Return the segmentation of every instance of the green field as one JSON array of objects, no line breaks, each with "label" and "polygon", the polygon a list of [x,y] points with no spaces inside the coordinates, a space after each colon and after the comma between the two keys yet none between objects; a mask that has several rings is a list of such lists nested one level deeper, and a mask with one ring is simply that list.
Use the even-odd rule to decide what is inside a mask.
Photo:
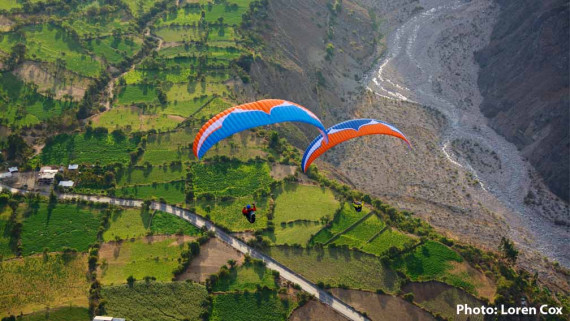
[{"label": "green field", "polygon": [[205,20],[211,23],[217,23],[219,18],[223,18],[223,23],[229,25],[239,25],[242,20],[242,16],[249,8],[249,2],[245,1],[241,1],[237,7],[232,7],[230,4],[234,3],[237,4],[236,1],[228,1],[228,3],[226,4],[215,5],[211,7],[207,7],[205,16]]},{"label": "green field", "polygon": [[126,3],[132,15],[137,18],[143,15],[149,11],[154,5],[154,4],[159,1],[151,0],[124,0],[124,3]]},{"label": "green field", "polygon": [[62,112],[68,109],[75,108],[77,104],[70,102],[64,102],[46,97],[41,95],[33,88],[25,84],[10,73],[3,71],[0,75],[0,95],[4,98],[0,105],[0,120],[2,120],[11,127],[29,126],[49,119],[55,116],[61,115]]},{"label": "green field", "polygon": [[431,280],[445,276],[447,270],[452,269],[451,262],[462,262],[463,260],[461,256],[451,249],[440,243],[432,241],[428,241],[423,245],[418,247],[413,251],[404,255],[403,257],[398,257],[393,264],[394,268],[399,269],[409,276],[412,281]]},{"label": "green field", "polygon": [[299,220],[305,220],[318,221],[323,217],[328,217],[332,219],[336,211],[339,207],[339,203],[335,198],[333,193],[328,189],[317,186],[308,185],[286,184],[278,194],[275,200],[274,222],[277,227],[283,222],[289,222]]},{"label": "green field", "polygon": [[178,166],[155,166],[148,168],[143,168],[139,167],[126,169],[117,175],[117,186],[123,186],[144,184],[159,183],[164,182],[164,183],[178,180],[182,180],[186,178],[186,169],[184,165]]},{"label": "green field", "polygon": [[[265,198],[261,198],[253,200],[248,196],[226,201],[199,201],[195,203],[196,214],[197,213],[203,216],[209,216],[212,221],[216,224],[227,228],[233,231],[256,230],[264,229],[266,227],[267,221],[268,200]],[[252,202],[256,203],[257,210],[256,215],[256,222],[253,224],[249,223],[246,218],[242,215],[242,210],[247,204],[251,204]]]},{"label": "green field", "polygon": [[365,207],[363,207],[363,211],[359,213],[355,211],[351,204],[347,202],[343,203],[341,211],[336,215],[331,223],[331,226],[320,231],[319,231],[311,241],[312,244],[319,243],[325,243],[335,235],[343,231],[350,226],[355,223],[361,218],[368,213],[369,210]]},{"label": "green field", "polygon": [[367,241],[384,227],[384,223],[379,219],[377,215],[373,214],[366,219],[345,233],[341,235],[332,242],[338,245],[346,245],[352,247],[359,248],[366,244]]},{"label": "green field", "polygon": [[180,218],[174,215],[158,211],[152,216],[151,231],[155,234],[175,234],[181,232],[186,235],[200,235],[200,230],[196,227],[187,221]]},{"label": "green field", "polygon": [[199,41],[207,36],[203,32],[195,28],[184,26],[170,26],[156,29],[153,33],[164,40],[166,42]]},{"label": "green field", "polygon": [[130,106],[132,107],[115,107],[103,113],[99,114],[99,116],[93,119],[93,125],[97,127],[104,127],[112,131],[116,129],[122,129],[128,132],[133,131],[147,131],[153,129],[160,131],[170,130],[174,128],[179,124],[181,120],[164,114],[160,115],[144,114],[140,108]]},{"label": "green field", "polygon": [[2,0],[4,1],[0,1],[0,10],[6,10],[8,11],[15,8],[20,8],[21,6],[21,2],[17,0]]},{"label": "green field", "polygon": [[87,303],[89,284],[86,277],[87,269],[87,258],[83,254],[66,261],[59,255],[52,255],[44,257],[36,256],[14,259],[0,262],[0,287],[2,291],[0,298],[0,318],[11,314],[16,315],[38,311],[44,311],[46,307],[54,308],[73,305],[73,306],[86,307]]},{"label": "green field", "polygon": [[46,309],[46,311],[38,312],[32,314],[26,315],[16,320],[20,321],[59,321],[63,320],[68,321],[90,321],[91,319],[88,308],[76,307],[61,307],[63,308],[51,309]]},{"label": "green field", "polygon": [[223,93],[227,91],[226,86],[222,84],[218,83],[202,82],[192,82],[194,83],[179,84],[175,84],[166,92],[167,100],[170,102],[174,102],[191,101],[199,98],[203,96],[211,96],[215,94],[222,96]]},{"label": "green field", "polygon": [[263,287],[265,286],[271,289],[276,289],[277,285],[275,279],[270,270],[266,269],[264,266],[255,264],[251,264],[247,265],[243,265],[230,270],[229,275],[220,279],[213,285],[212,290],[216,292],[241,291],[247,290],[254,291],[257,286]]},{"label": "green field", "polygon": [[191,170],[195,194],[198,196],[207,193],[219,197],[224,196],[239,197],[251,195],[259,190],[269,191],[269,185],[272,180],[270,173],[270,166],[266,163],[261,163],[245,164],[238,162],[217,162],[212,164],[196,163],[192,164]]},{"label": "green field", "polygon": [[106,61],[112,64],[117,64],[123,61],[127,57],[131,57],[135,55],[138,50],[140,50],[142,42],[140,38],[125,38],[110,36],[111,37],[99,38],[87,42],[87,49],[91,51],[98,56],[104,57]]},{"label": "green field", "polygon": [[30,209],[30,213],[26,214],[23,224],[21,239],[23,254],[28,255],[36,253],[41,253],[46,246],[50,251],[59,251],[66,247],[72,247],[80,251],[86,251],[91,243],[95,243],[98,227],[99,229],[99,212],[69,204],[59,204],[51,210],[46,203],[40,203],[38,210]]},{"label": "green field", "polygon": [[136,143],[129,139],[124,139],[120,141],[116,141],[112,135],[104,135],[100,136],[83,134],[76,134],[72,135],[66,134],[62,134],[49,138],[39,157],[42,164],[69,164],[70,162],[92,164],[99,162],[103,165],[117,162],[126,163],[129,159],[129,153],[135,149]]},{"label": "green field", "polygon": [[103,69],[102,63],[90,56],[76,39],[62,28],[51,24],[39,24],[26,26],[21,29],[24,35],[23,39],[15,34],[3,34],[0,40],[0,50],[7,52],[11,52],[11,48],[17,43],[25,42],[26,48],[26,57],[31,60],[39,60],[52,63],[59,61],[61,66],[80,75],[91,77],[97,77]]},{"label": "green field", "polygon": [[267,321],[278,320],[282,321],[287,320],[288,315],[294,309],[295,304],[288,300],[284,300],[274,293],[269,291],[244,294],[226,294],[214,296],[212,313],[210,321],[218,321],[227,320],[238,321],[242,320],[247,321]]},{"label": "green field", "polygon": [[194,157],[190,148],[190,144],[193,142],[195,134],[190,128],[187,127],[176,131],[160,134],[154,134],[148,136],[146,149],[139,163],[143,164],[147,162],[153,165],[158,165],[171,162],[172,161],[182,161]]},{"label": "green field", "polygon": [[198,98],[186,101],[170,101],[165,107],[158,110],[158,113],[172,115],[176,115],[182,117],[188,117],[198,111],[200,107],[201,107],[212,98],[208,96],[204,97]]},{"label": "green field", "polygon": [[147,185],[139,185],[124,187],[116,190],[116,195],[120,197],[126,197],[145,200],[152,199],[158,200],[163,199],[170,204],[176,204],[183,203],[186,197],[185,192],[185,181],[172,181],[174,182],[162,183],[155,183]]},{"label": "green field", "polygon": [[128,320],[147,321],[202,320],[201,314],[207,311],[206,305],[205,305],[208,294],[205,287],[196,283],[180,282],[169,283],[151,282],[149,285],[144,282],[136,282],[132,288],[126,285],[108,286],[103,287],[102,292],[102,296],[106,300],[105,309],[106,315],[120,316]]},{"label": "green field", "polygon": [[10,234],[11,236],[12,227],[9,223],[9,219],[12,212],[10,208],[6,206],[2,209],[0,209],[0,258],[5,259],[10,258],[14,256],[12,249],[12,245]]},{"label": "green field", "polygon": [[103,15],[94,16],[84,15],[77,16],[69,20],[65,20],[61,22],[62,26],[71,28],[77,32],[81,36],[97,35],[102,36],[111,35],[113,30],[120,30],[124,32],[128,31],[129,23],[128,21],[123,21],[126,13],[122,10],[117,10],[117,11]]},{"label": "green field", "polygon": [[284,225],[282,224],[275,227],[274,233],[270,233],[268,232],[264,233],[275,245],[286,245],[299,244],[304,246],[308,243],[312,236],[316,235],[324,226],[322,223],[313,221],[296,221],[294,222],[290,222]]},{"label": "green field", "polygon": [[117,105],[129,105],[137,103],[150,103],[150,104],[158,102],[158,98],[155,86],[147,85],[127,85],[121,89],[117,97]]},{"label": "green field", "polygon": [[134,237],[138,237],[146,235],[151,221],[151,213],[148,211],[140,209],[121,209],[119,210],[114,210],[109,221],[110,224],[108,229],[103,233],[103,240],[106,242],[115,240],[117,236],[121,239],[128,239]]},{"label": "green field", "polygon": [[395,272],[389,269],[385,268],[377,257],[351,250],[335,248],[327,248],[320,250],[310,248],[306,249],[281,246],[273,246],[264,251],[277,261],[298,272],[313,282],[316,283],[320,281],[333,287],[338,287],[344,285],[354,289],[361,289],[373,291],[377,289],[382,289],[388,292],[393,292],[397,290],[398,286],[398,278]]},{"label": "green field", "polygon": [[185,8],[180,8],[176,10],[173,10],[165,14],[165,16],[157,20],[155,24],[157,26],[165,26],[173,24],[178,25],[188,25],[195,24],[200,20],[201,14],[201,8],[183,7]]},{"label": "green field", "polygon": [[121,242],[119,245],[113,244],[106,244],[105,247],[111,247],[108,254],[100,255],[100,259],[105,259],[105,263],[100,268],[99,272],[101,283],[106,285],[113,284],[122,284],[126,283],[126,279],[131,275],[140,280],[146,276],[154,276],[159,281],[171,281],[174,269],[179,265],[178,260],[184,244],[179,245],[173,237],[154,242],[151,242],[146,239],[130,240]]},{"label": "green field", "polygon": [[414,240],[412,238],[394,229],[388,228],[369,243],[367,243],[360,249],[366,252],[380,256],[384,254],[390,247],[394,246],[399,249],[403,249],[403,245]]}]

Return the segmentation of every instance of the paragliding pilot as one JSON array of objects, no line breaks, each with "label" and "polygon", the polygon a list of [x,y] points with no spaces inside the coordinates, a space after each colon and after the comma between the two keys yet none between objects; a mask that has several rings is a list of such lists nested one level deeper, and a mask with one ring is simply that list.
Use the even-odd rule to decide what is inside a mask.
[{"label": "paragliding pilot", "polygon": [[242,209],[242,213],[247,219],[250,223],[254,223],[255,221],[255,217],[256,207],[254,202],[253,205],[248,204]]},{"label": "paragliding pilot", "polygon": [[357,212],[361,212],[362,210],[362,202],[354,200],[353,202],[353,206],[354,208]]}]

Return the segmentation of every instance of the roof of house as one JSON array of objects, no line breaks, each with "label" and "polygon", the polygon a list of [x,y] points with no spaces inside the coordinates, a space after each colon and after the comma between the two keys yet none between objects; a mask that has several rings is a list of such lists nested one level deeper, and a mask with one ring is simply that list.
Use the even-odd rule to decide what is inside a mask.
[{"label": "roof of house", "polygon": [[113,317],[103,316],[94,316],[96,317],[92,320],[95,321],[113,321]]},{"label": "roof of house", "polygon": [[64,187],[73,187],[74,183],[72,180],[68,180],[66,181],[60,181],[58,185]]},{"label": "roof of house", "polygon": [[11,167],[7,170],[9,170],[9,172],[14,172],[18,171],[18,167]]},{"label": "roof of house", "polygon": [[58,172],[57,170],[50,170],[48,171],[40,172],[39,177],[39,179],[53,179]]},{"label": "roof of house", "polygon": [[78,169],[78,166],[80,165],[76,164],[70,164],[69,166],[68,164],[68,169],[70,170],[74,170]]}]

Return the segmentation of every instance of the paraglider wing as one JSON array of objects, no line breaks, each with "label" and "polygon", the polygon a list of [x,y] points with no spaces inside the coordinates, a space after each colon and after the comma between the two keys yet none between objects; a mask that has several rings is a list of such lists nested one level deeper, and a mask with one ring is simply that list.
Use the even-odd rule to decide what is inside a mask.
[{"label": "paraglider wing", "polygon": [[370,119],[355,119],[340,123],[329,128],[326,132],[328,135],[328,142],[324,140],[322,135],[319,135],[307,148],[303,156],[301,165],[304,173],[306,171],[313,161],[329,149],[343,142],[360,136],[380,134],[381,135],[389,135],[397,137],[405,141],[410,146],[411,146],[409,142],[402,132],[392,125],[378,120]]},{"label": "paraglider wing", "polygon": [[230,108],[218,114],[211,119],[201,128],[194,141],[193,147],[194,155],[199,159],[215,144],[221,140],[238,132],[255,127],[283,122],[294,121],[307,123],[317,127],[321,133],[327,139],[324,127],[318,117],[306,108],[297,104],[283,100],[271,99],[267,99],[241,105]]}]

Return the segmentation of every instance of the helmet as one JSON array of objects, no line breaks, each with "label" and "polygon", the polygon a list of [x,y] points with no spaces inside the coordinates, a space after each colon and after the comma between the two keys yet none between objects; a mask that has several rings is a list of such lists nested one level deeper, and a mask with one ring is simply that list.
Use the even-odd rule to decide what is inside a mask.
[{"label": "helmet", "polygon": [[250,204],[247,204],[246,208],[249,209],[251,208]]}]

